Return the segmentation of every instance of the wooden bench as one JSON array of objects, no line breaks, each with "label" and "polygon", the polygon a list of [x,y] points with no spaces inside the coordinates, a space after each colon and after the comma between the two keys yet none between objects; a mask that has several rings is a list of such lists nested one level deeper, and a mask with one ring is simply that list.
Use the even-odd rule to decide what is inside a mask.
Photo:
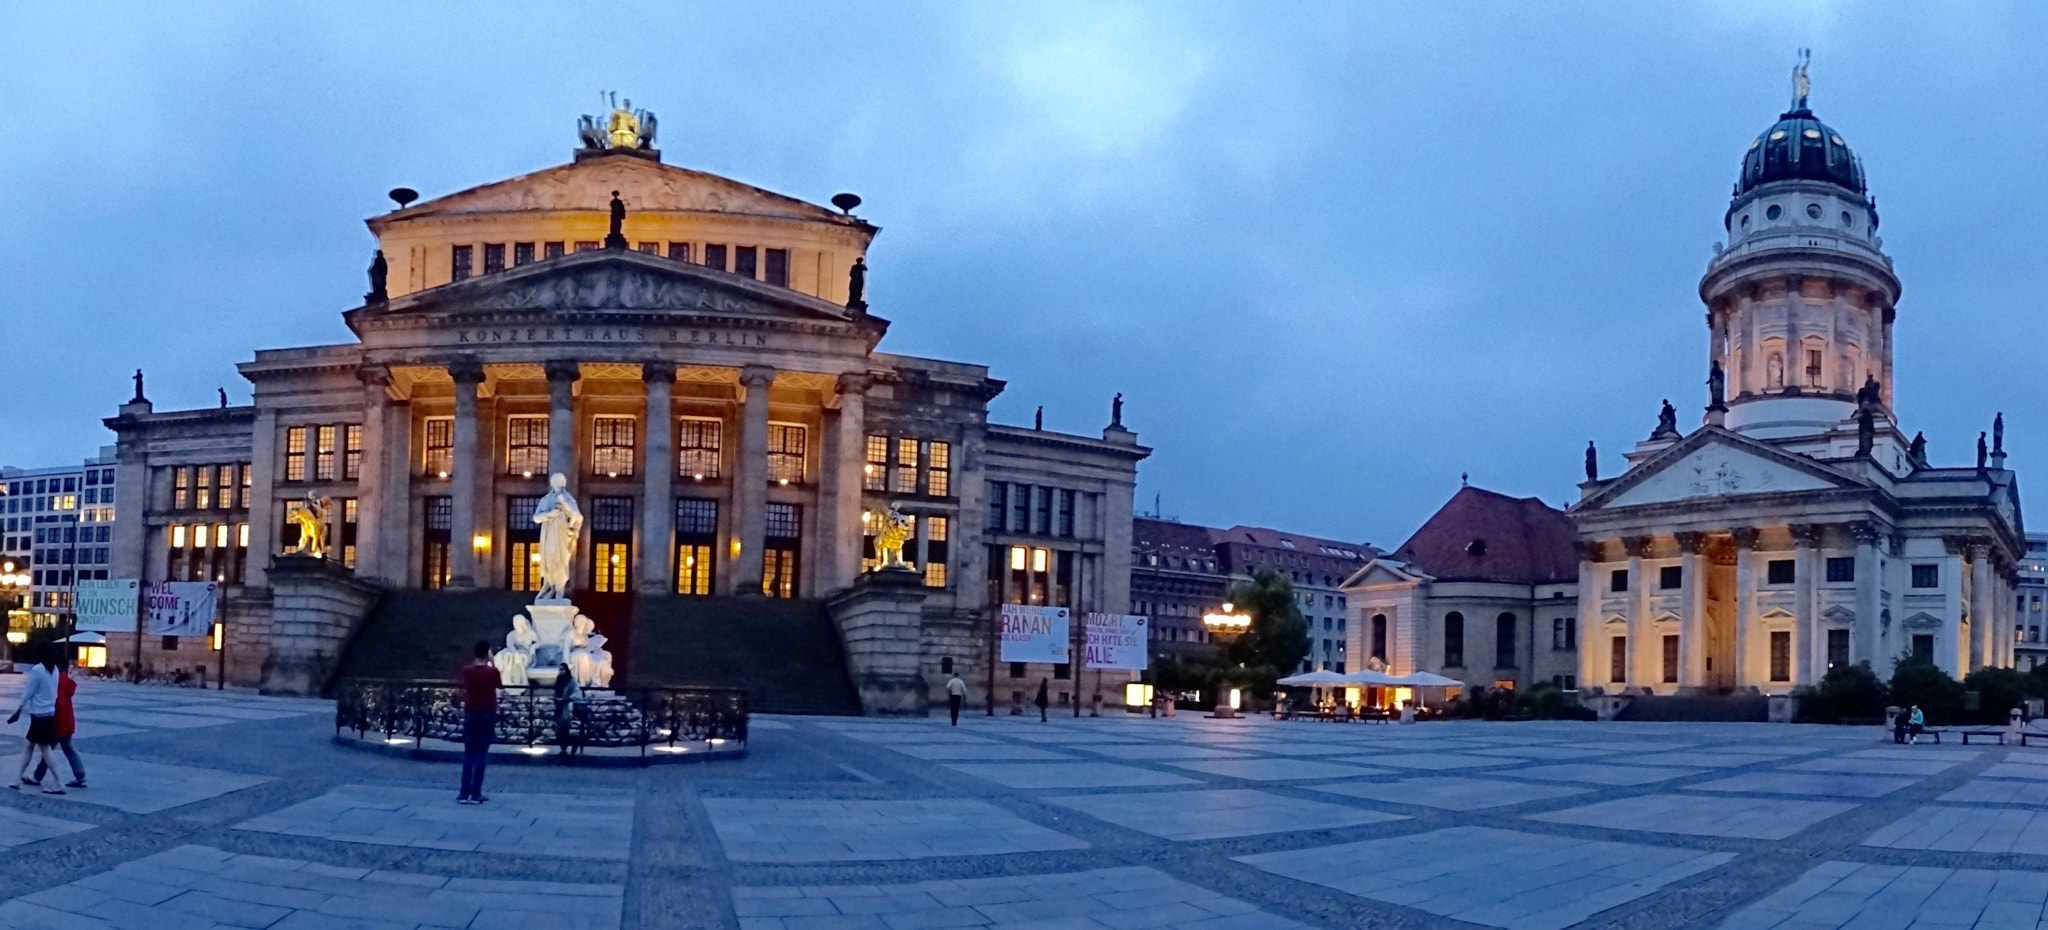
[{"label": "wooden bench", "polygon": [[2004,729],[1980,729],[1962,731],[1962,743],[1969,746],[1971,737],[1988,738],[1995,738],[1999,745],[2005,745],[2009,730]]}]

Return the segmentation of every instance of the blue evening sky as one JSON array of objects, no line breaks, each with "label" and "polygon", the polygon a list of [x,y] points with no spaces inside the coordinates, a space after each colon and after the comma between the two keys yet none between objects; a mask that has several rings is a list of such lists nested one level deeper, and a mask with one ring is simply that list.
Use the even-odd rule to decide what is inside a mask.
[{"label": "blue evening sky", "polygon": [[1092,433],[1123,391],[1129,423],[1156,452],[1141,468],[1139,503],[1190,521],[1257,524],[1394,546],[1471,474],[1473,484],[1562,505],[1575,488],[1585,441],[1598,440],[1612,472],[1669,396],[1690,429],[1704,400],[1705,332],[1696,290],[1745,146],[1786,107],[1795,50],[1812,46],[1813,107],[1863,158],[1905,290],[1896,329],[1897,405],[1907,431],[1926,430],[1936,464],[1964,464],[1995,410],[2006,411],[2013,462],[2030,483],[2048,439],[2048,399],[2032,389],[2043,280],[2048,6],[1986,4],[1717,3],[563,4],[29,2],[0,6],[0,339],[6,359],[0,462],[31,467],[75,461],[111,437],[98,423],[129,395],[129,371],[144,367],[159,411],[248,397],[233,367],[257,348],[345,341],[340,312],[360,300],[372,239],[362,224],[400,184],[433,196],[567,161],[577,119],[609,88],[658,113],[666,159],[817,202],[851,189],[883,231],[869,256],[874,311],[895,322],[885,350],[987,363],[1010,387],[995,403],[997,419]]}]

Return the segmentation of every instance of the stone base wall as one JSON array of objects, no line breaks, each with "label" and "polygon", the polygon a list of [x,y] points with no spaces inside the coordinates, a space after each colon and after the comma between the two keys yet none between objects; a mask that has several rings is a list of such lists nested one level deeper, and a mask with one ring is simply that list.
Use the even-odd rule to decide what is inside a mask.
[{"label": "stone base wall", "polygon": [[271,640],[261,668],[259,688],[266,694],[306,696],[319,694],[332,675],[345,647],[383,592],[380,587],[359,579],[335,562],[299,557],[279,556],[268,571],[271,590]]},{"label": "stone base wall", "polygon": [[862,575],[848,591],[832,599],[828,608],[839,630],[851,678],[858,693],[864,713],[875,715],[925,715],[929,709],[931,692],[920,672],[923,655],[922,630],[922,605],[926,595],[921,576],[913,572],[869,572]]}]

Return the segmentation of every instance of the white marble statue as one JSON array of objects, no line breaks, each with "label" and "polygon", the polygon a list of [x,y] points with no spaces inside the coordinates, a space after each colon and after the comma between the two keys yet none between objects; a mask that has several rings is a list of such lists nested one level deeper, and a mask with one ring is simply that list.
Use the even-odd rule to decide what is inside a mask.
[{"label": "white marble statue", "polygon": [[498,651],[492,661],[499,671],[504,686],[524,686],[530,683],[528,671],[538,639],[533,630],[531,622],[523,615],[514,615],[513,628],[507,635],[505,648]]},{"label": "white marble statue", "polygon": [[603,634],[591,632],[582,645],[572,651],[569,664],[572,675],[581,686],[588,687],[607,688],[614,673],[612,655],[602,647],[608,640]]},{"label": "white marble statue", "polygon": [[550,491],[537,502],[532,520],[540,525],[539,562],[541,584],[534,603],[567,602],[571,568],[584,519],[575,499],[566,489],[566,477],[559,472],[550,477]]}]

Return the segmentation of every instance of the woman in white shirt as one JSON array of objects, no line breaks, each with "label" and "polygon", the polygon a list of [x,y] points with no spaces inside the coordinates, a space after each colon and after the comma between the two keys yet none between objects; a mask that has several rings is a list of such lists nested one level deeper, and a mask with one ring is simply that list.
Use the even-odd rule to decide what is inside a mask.
[{"label": "woman in white shirt", "polygon": [[8,786],[18,791],[23,784],[41,786],[42,782],[30,776],[31,768],[39,756],[55,785],[43,789],[44,794],[61,795],[65,793],[58,778],[53,750],[58,746],[57,717],[58,686],[52,645],[44,644],[35,664],[29,669],[20,705],[8,719],[9,724],[16,722],[25,710],[31,719],[26,736],[27,743],[16,782]]}]

